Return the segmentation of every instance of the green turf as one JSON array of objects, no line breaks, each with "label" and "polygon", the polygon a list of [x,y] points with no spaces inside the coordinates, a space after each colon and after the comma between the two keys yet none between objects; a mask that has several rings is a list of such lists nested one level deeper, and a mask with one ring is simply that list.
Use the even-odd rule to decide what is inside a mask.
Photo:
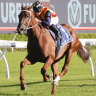
[{"label": "green turf", "polygon": [[[25,66],[24,74],[25,78],[25,82],[27,83],[27,89],[25,91],[21,91],[20,88],[20,83],[19,79],[20,73],[20,64],[19,64],[23,59],[26,55],[26,51],[16,51],[18,52],[10,53],[12,52],[7,52],[5,55],[8,61],[9,65],[10,75],[10,79],[7,79],[6,76],[6,70],[5,65],[3,59],[0,62],[0,96],[51,96],[51,91],[52,89],[50,81],[46,82],[47,83],[43,82],[43,80],[40,70],[41,72],[41,67],[44,65],[40,63],[38,63],[34,65]],[[90,69],[90,65],[89,60],[85,65],[83,62],[77,55],[76,53],[75,53],[71,60],[70,64],[69,65],[69,69],[68,73],[64,76],[63,76],[59,82],[59,86],[58,84],[56,94],[55,96],[96,96],[96,86],[95,77],[92,77],[91,74]],[[95,68],[96,58],[96,50],[94,49],[92,49],[91,51],[92,53],[92,57],[91,55]],[[59,68],[58,72],[59,74],[63,65],[64,60],[62,59],[59,64]],[[50,74],[50,68],[48,68],[47,72]]]}]

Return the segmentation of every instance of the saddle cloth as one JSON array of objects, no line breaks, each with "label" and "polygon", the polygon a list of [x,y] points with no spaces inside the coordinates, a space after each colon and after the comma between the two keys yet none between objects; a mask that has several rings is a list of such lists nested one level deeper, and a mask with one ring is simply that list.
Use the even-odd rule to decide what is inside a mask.
[{"label": "saddle cloth", "polygon": [[[73,39],[69,32],[66,30],[68,29],[66,29],[62,26],[58,24],[54,25],[57,27],[61,35],[60,43],[60,47],[66,45],[66,44],[71,42],[72,40],[73,42]],[[55,34],[52,30],[49,30],[56,43],[56,47],[57,46],[57,42]]]}]

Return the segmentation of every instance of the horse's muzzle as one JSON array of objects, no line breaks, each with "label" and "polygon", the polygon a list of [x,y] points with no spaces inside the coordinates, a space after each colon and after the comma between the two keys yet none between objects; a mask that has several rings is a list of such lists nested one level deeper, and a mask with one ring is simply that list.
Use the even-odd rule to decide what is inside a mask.
[{"label": "horse's muzzle", "polygon": [[17,29],[18,33],[18,34],[22,35],[26,32],[24,31],[28,31],[27,30],[23,28],[19,28]]},{"label": "horse's muzzle", "polygon": [[25,31],[24,28],[19,28],[19,31]]}]

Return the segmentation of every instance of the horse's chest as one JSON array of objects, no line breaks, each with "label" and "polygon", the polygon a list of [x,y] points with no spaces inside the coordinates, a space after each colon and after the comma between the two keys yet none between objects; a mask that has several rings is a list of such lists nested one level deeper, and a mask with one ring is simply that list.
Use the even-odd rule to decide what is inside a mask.
[{"label": "horse's chest", "polygon": [[44,62],[46,58],[44,56],[42,53],[40,46],[39,46],[35,44],[30,45],[32,44],[28,44],[27,48],[28,54],[31,58],[31,59],[36,61],[37,63],[37,61],[40,62]]},{"label": "horse's chest", "polygon": [[47,51],[48,47],[48,42],[47,38],[44,38],[47,36],[40,36],[39,40],[34,40],[33,42],[33,40],[28,42],[27,48],[29,56],[30,55],[32,56],[30,57],[40,58],[42,60],[46,59],[48,55],[48,49]]},{"label": "horse's chest", "polygon": [[28,54],[36,56],[42,55],[41,49],[39,44],[36,42],[30,42],[27,44],[27,48]]}]

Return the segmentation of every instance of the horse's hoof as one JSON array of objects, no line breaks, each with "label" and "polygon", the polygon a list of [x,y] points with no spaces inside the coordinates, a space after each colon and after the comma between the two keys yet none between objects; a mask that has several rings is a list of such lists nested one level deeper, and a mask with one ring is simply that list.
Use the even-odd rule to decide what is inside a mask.
[{"label": "horse's hoof", "polygon": [[22,85],[21,86],[21,90],[25,90],[27,88],[26,84]]},{"label": "horse's hoof", "polygon": [[46,78],[44,78],[43,81],[46,82],[49,80]]},{"label": "horse's hoof", "polygon": [[55,95],[56,93],[57,92],[53,91],[52,90],[51,95]]},{"label": "horse's hoof", "polygon": [[47,77],[46,77],[44,78],[44,82],[46,82],[50,79]]},{"label": "horse's hoof", "polygon": [[54,95],[56,94],[56,85],[53,85],[51,94]]},{"label": "horse's hoof", "polygon": [[49,74],[48,76],[47,74],[44,78],[44,82],[47,82],[50,78]]},{"label": "horse's hoof", "polygon": [[46,75],[48,78],[49,79],[52,77],[50,75]]}]

